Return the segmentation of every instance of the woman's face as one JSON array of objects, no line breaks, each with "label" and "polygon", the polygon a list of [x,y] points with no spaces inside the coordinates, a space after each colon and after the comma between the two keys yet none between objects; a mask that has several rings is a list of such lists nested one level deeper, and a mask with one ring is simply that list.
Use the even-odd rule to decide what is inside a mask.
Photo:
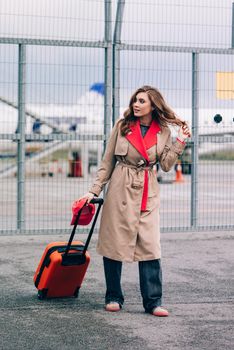
[{"label": "woman's face", "polygon": [[146,92],[141,92],[137,94],[135,100],[132,105],[135,118],[136,117],[142,117],[151,114],[152,110],[152,107],[151,102]]}]

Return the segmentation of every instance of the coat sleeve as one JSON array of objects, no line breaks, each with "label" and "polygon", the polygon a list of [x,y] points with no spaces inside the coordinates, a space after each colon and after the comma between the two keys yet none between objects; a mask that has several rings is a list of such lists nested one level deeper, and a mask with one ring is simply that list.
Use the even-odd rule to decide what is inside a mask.
[{"label": "coat sleeve", "polygon": [[116,158],[114,153],[115,151],[116,142],[118,134],[119,126],[119,122],[117,121],[113,128],[109,139],[107,145],[104,156],[103,157],[99,168],[96,174],[96,178],[92,186],[89,191],[97,196],[99,196],[99,195],[103,189],[104,186],[110,179],[116,163]]},{"label": "coat sleeve", "polygon": [[177,140],[173,143],[172,144],[171,132],[169,128],[167,128],[168,134],[168,136],[163,150],[159,158],[159,162],[161,167],[163,171],[168,172],[173,166],[177,160],[178,156],[182,154],[186,144],[181,142]]}]

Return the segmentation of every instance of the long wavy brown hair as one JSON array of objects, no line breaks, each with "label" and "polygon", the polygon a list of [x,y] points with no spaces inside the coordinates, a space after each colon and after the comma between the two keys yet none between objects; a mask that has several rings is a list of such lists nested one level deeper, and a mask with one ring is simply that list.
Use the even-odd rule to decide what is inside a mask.
[{"label": "long wavy brown hair", "polygon": [[137,94],[142,92],[146,92],[151,102],[152,108],[153,108],[152,113],[152,117],[160,126],[175,125],[182,126],[186,124],[185,122],[178,118],[178,117],[175,113],[167,104],[159,90],[153,87],[146,85],[137,89],[132,96],[130,100],[128,109],[124,113],[124,118],[121,124],[121,133],[124,137],[130,130],[130,126],[136,122],[138,118],[134,116],[133,107],[133,103],[135,102]]}]

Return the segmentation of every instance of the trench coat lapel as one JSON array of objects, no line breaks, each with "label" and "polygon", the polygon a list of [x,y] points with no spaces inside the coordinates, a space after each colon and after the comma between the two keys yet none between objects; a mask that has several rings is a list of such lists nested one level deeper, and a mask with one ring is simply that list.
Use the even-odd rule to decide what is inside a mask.
[{"label": "trench coat lapel", "polygon": [[147,153],[145,144],[143,138],[141,134],[140,125],[139,121],[137,119],[137,122],[133,125],[130,126],[130,130],[131,130],[126,136],[126,137],[128,140],[143,157],[144,158],[148,161],[149,161],[148,155]]},{"label": "trench coat lapel", "polygon": [[157,143],[157,133],[161,130],[159,125],[153,120],[148,131],[147,132],[143,140],[144,140],[145,146],[147,150],[153,146]]},{"label": "trench coat lapel", "polygon": [[126,137],[130,143],[134,146],[141,155],[149,162],[148,153],[147,155],[147,150],[153,146],[157,143],[157,134],[160,130],[160,128],[158,124],[153,120],[148,131],[143,139],[140,128],[140,123],[138,119],[135,124],[130,127],[131,131],[126,136]]}]

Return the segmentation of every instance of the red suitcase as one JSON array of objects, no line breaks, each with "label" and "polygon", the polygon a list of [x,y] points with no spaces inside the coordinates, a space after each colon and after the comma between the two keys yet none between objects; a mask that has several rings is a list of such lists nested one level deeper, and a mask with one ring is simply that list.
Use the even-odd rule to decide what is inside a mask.
[{"label": "red suitcase", "polygon": [[68,244],[67,242],[54,242],[47,245],[34,276],[34,283],[38,291],[38,298],[41,299],[55,297],[77,297],[90,260],[90,256],[87,250],[94,229],[103,201],[101,198],[95,198],[90,203],[99,204],[88,236],[85,244],[79,241],[73,241],[75,233],[82,210],[82,209],[78,212]]}]

